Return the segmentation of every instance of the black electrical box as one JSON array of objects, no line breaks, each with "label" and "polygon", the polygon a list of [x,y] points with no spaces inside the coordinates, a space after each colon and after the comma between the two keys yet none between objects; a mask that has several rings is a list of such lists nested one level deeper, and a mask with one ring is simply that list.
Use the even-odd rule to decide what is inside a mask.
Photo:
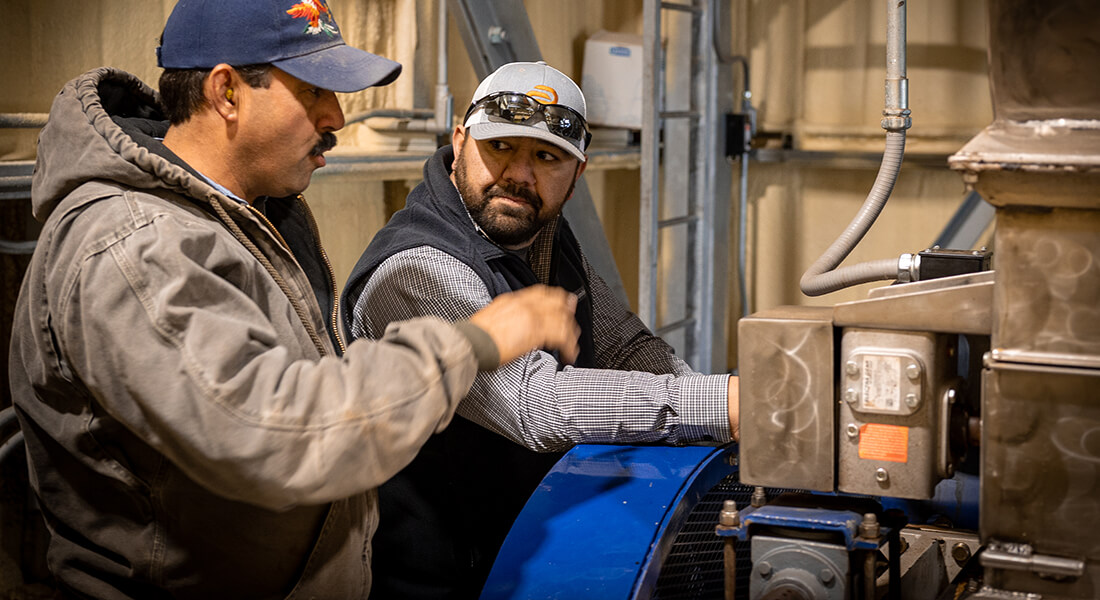
[{"label": "black electrical box", "polygon": [[991,270],[992,253],[984,248],[977,250],[953,250],[934,247],[918,253],[919,259],[919,280],[926,280]]},{"label": "black electrical box", "polygon": [[725,116],[726,130],[726,148],[725,152],[727,158],[737,158],[747,151],[746,136],[745,130],[748,125],[746,114],[738,113],[727,113]]}]

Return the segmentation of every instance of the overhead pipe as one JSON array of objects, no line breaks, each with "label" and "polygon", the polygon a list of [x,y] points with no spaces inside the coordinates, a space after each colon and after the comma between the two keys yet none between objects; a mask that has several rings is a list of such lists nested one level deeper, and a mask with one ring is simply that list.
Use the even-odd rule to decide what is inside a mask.
[{"label": "overhead pipe", "polygon": [[859,243],[877,218],[890,196],[903,160],[906,130],[911,127],[910,111],[908,107],[908,82],[906,76],[906,13],[905,0],[887,0],[887,18],[885,105],[881,125],[886,131],[886,145],[882,161],[873,187],[857,215],[839,237],[804,273],[800,282],[801,291],[808,296],[817,296],[862,283],[885,280],[911,281],[918,266],[915,256],[903,253],[898,259],[885,259],[867,262],[842,268],[836,268]]}]

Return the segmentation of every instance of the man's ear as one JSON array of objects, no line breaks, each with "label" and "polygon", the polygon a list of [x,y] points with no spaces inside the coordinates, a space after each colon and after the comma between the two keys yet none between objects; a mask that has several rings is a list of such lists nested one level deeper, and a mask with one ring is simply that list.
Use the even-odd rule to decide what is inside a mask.
[{"label": "man's ear", "polygon": [[[452,133],[452,147],[455,157],[454,162],[457,162],[460,151],[466,140],[467,132],[462,125],[456,125]],[[452,171],[454,167],[454,163],[452,163]]]},{"label": "man's ear", "polygon": [[238,104],[243,94],[243,81],[237,76],[236,72],[230,65],[222,63],[215,66],[204,80],[203,91],[205,100],[219,115],[228,120],[235,120],[238,112]]}]

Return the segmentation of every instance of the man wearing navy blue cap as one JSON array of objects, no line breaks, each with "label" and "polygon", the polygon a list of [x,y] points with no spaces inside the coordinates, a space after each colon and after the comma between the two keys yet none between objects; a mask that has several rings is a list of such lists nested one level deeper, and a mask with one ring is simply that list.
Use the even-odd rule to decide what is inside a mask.
[{"label": "man wearing navy blue cap", "polygon": [[380,340],[345,343],[336,321],[336,287],[311,214],[301,195],[345,121],[334,91],[352,91],[394,80],[399,64],[345,45],[331,11],[322,0],[181,0],[166,23],[159,52],[161,96],[132,75],[105,67],[75,78],[57,95],[41,136],[32,189],[33,214],[45,223],[18,300],[13,326],[10,372],[15,408],[25,437],[31,480],[50,531],[48,565],[65,597],[115,599],[184,598],[365,598],[371,588],[370,541],[377,519],[375,488],[409,463],[429,436],[447,425],[479,369],[492,369],[536,347],[558,348],[569,358],[577,353],[576,298],[559,289],[543,287],[502,298],[465,320],[426,318],[396,323]]}]

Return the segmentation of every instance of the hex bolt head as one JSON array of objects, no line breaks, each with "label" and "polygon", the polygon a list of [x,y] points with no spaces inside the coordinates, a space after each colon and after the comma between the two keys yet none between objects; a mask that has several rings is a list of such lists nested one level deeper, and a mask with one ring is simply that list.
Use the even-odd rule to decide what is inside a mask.
[{"label": "hex bolt head", "polygon": [[847,388],[844,393],[844,397],[846,401],[850,403],[854,403],[858,398],[858,391],[854,388]]},{"label": "hex bolt head", "polygon": [[845,363],[845,370],[847,374],[853,376],[859,374],[859,365],[854,361],[850,360]]},{"label": "hex bolt head", "polygon": [[905,400],[906,405],[910,408],[915,408],[919,405],[919,400],[915,393],[910,393],[906,395]]},{"label": "hex bolt head", "polygon": [[919,365],[915,363],[909,363],[906,368],[906,373],[907,377],[911,380],[918,380],[921,374],[921,369]]},{"label": "hex bolt head", "polygon": [[737,527],[740,525],[739,518],[739,511],[738,511],[734,500],[725,500],[719,515],[719,524],[728,527]]},{"label": "hex bolt head", "polygon": [[875,513],[865,513],[861,522],[858,528],[859,536],[870,539],[877,539],[880,534],[880,526],[877,520]]},{"label": "hex bolt head", "polygon": [[755,509],[763,506],[767,503],[767,497],[765,489],[763,486],[755,486],[750,500],[751,504]]},{"label": "hex bolt head", "polygon": [[952,548],[951,554],[957,565],[961,567],[971,558],[971,551],[968,545],[962,542],[957,542]]},{"label": "hex bolt head", "polygon": [[884,468],[880,467],[875,470],[875,479],[880,483],[886,483],[889,479],[889,472]]},{"label": "hex bolt head", "polygon": [[846,432],[848,437],[853,439],[859,436],[859,427],[854,423],[849,423],[846,427]]},{"label": "hex bolt head", "polygon": [[835,579],[835,575],[831,569],[825,568],[820,571],[819,576],[819,580],[826,586],[831,586]]},{"label": "hex bolt head", "polygon": [[773,572],[772,566],[766,561],[762,561],[756,564],[755,570],[760,577],[766,579],[770,578]]}]

